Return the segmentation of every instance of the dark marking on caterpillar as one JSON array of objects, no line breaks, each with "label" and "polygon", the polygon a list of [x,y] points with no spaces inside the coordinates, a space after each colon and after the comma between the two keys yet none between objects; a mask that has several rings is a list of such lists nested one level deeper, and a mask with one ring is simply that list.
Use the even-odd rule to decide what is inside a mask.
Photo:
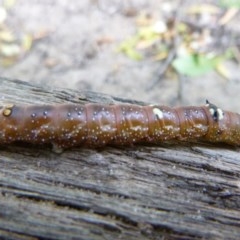
[{"label": "dark marking on caterpillar", "polygon": [[214,120],[217,121],[222,119],[224,114],[222,110],[215,105],[211,103],[207,100],[206,101],[206,105],[209,109],[212,115]]},{"label": "dark marking on caterpillar", "polygon": [[166,141],[196,141],[221,142],[233,145],[240,146],[240,115],[236,113],[225,111],[207,101],[206,106],[195,106],[172,108],[158,105],[142,106],[127,104],[114,105],[94,104],[79,105],[75,104],[45,105],[7,105],[0,108],[0,143],[10,143],[19,141],[40,144],[49,143],[54,146],[55,151],[60,151],[61,149],[78,146],[98,147],[108,145],[127,145],[137,143],[160,143]]}]

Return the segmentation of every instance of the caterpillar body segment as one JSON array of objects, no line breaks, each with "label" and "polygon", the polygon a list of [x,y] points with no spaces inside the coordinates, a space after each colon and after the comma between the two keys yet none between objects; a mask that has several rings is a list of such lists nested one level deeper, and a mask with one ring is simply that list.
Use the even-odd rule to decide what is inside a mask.
[{"label": "caterpillar body segment", "polygon": [[67,148],[77,146],[93,146],[99,147],[110,144],[113,145],[127,145],[137,143],[159,143],[174,140],[194,141],[198,140],[212,142],[221,142],[238,146],[240,145],[240,115],[232,112],[224,111],[207,101],[206,106],[193,106],[173,108],[158,105],[142,106],[126,104],[113,105],[93,104],[80,105],[74,104],[42,105],[9,105],[3,106],[0,110],[0,143],[9,143],[20,141],[36,144],[41,144],[50,143],[59,148]]}]

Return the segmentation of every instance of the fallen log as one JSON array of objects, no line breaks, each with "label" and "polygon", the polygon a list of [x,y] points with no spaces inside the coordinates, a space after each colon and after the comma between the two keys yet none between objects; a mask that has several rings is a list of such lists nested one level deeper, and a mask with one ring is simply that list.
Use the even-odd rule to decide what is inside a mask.
[{"label": "fallen log", "polygon": [[[238,239],[240,235],[240,158],[238,149],[230,146],[220,144],[216,145],[199,143],[180,143],[182,144],[141,145],[122,147],[107,147],[94,149],[82,148],[73,148],[65,151],[61,154],[56,154],[49,148],[40,146],[18,145],[4,145],[0,147],[0,238],[9,239],[179,239]],[[17,80],[11,80],[0,78],[1,96],[0,103],[29,103],[33,104],[62,103],[125,103],[144,104],[144,103],[114,97],[98,93],[60,89],[47,89]]]}]

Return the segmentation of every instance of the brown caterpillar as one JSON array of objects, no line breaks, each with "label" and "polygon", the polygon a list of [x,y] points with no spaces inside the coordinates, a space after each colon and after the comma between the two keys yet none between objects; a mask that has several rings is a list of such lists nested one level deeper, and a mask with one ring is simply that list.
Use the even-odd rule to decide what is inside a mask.
[{"label": "brown caterpillar", "polygon": [[83,105],[71,104],[49,105],[28,105],[24,106],[10,105],[5,106],[0,109],[0,143],[9,143],[17,141],[21,141],[35,144],[52,143],[56,150],[76,146],[103,146],[108,144],[115,145],[126,145],[136,143],[157,143],[169,140],[177,140],[194,141],[199,140],[213,142],[221,142],[233,145],[240,145],[240,114],[224,111],[207,101],[206,106],[169,108],[171,107],[153,105],[147,106],[142,106],[125,104],[115,105],[89,104]]}]

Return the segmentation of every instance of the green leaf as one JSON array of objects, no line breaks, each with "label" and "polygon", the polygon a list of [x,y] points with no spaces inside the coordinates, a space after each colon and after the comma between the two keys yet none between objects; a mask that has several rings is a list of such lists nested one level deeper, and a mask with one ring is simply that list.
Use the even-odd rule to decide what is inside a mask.
[{"label": "green leaf", "polygon": [[137,34],[130,38],[126,40],[119,46],[118,51],[122,52],[130,58],[134,60],[141,60],[143,57],[141,53],[139,52],[137,48],[139,44],[140,43],[144,41],[144,45],[147,46],[152,44],[155,39],[159,38],[159,34],[155,32],[153,26],[149,27],[145,27],[138,30]]},{"label": "green leaf", "polygon": [[125,54],[130,58],[134,60],[142,60],[142,55],[140,53],[133,49],[130,48],[125,50]]},{"label": "green leaf", "polygon": [[139,30],[137,34],[137,35],[140,41],[141,40],[151,40],[159,38],[159,34],[155,32],[154,31],[153,27],[147,27],[143,28],[139,29]]},{"label": "green leaf", "polygon": [[240,0],[220,0],[220,5],[223,7],[229,8],[233,7],[240,8]]},{"label": "green leaf", "polygon": [[142,55],[136,50],[135,51],[135,47],[137,43],[138,39],[136,37],[132,37],[134,38],[131,38],[125,41],[119,46],[118,51],[122,52],[130,58],[134,60],[140,60],[142,59]]},{"label": "green leaf", "polygon": [[210,58],[205,55],[188,54],[188,55],[181,56],[175,59],[172,64],[176,71],[182,74],[193,77],[202,75],[214,69],[221,59],[219,58]]}]

